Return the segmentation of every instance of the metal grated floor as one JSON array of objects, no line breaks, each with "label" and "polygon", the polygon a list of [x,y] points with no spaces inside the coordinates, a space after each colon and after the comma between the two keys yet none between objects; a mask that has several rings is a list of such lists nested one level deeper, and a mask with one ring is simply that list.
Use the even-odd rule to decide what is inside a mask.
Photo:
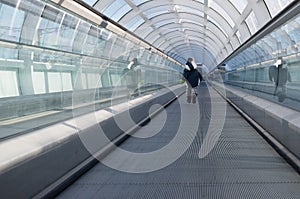
[{"label": "metal grated floor", "polygon": [[[56,198],[110,198],[173,198],[226,198],[230,199],[239,198],[275,198],[300,199],[300,177],[259,135],[245,120],[228,105],[227,106],[225,123],[221,135],[212,151],[203,160],[198,157],[199,150],[206,135],[211,116],[210,96],[216,95],[209,92],[204,84],[199,87],[198,101],[201,114],[197,134],[193,142],[186,152],[177,160],[163,169],[147,173],[128,173],[112,169],[100,163],[93,168]],[[149,138],[131,138],[124,142],[121,147],[125,150],[140,153],[144,153],[160,149],[170,142],[174,137],[179,125],[180,108],[192,109],[194,105],[185,103],[185,96],[181,96],[179,100],[173,103],[163,112],[151,120],[151,122],[136,133],[138,136],[152,135]],[[114,151],[107,158],[118,158],[118,152]],[[151,135],[155,130],[159,133]],[[139,169],[139,165],[131,165]]]}]

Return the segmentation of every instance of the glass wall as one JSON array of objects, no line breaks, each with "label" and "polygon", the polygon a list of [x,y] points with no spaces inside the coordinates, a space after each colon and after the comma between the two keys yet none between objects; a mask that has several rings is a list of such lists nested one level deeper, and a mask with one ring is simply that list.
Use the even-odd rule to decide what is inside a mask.
[{"label": "glass wall", "polygon": [[226,74],[226,83],[227,83],[252,94],[257,95],[274,102],[286,105],[294,109],[300,110],[300,14],[279,27],[239,54],[227,62],[226,65],[228,70]]},{"label": "glass wall", "polygon": [[[0,138],[6,137],[50,124],[72,117],[70,110],[81,108],[87,111],[92,111],[86,107],[100,109],[109,105],[114,98],[126,100],[145,94],[156,89],[179,83],[179,65],[146,49],[127,39],[105,29],[63,9],[49,2],[34,0],[21,0],[14,6],[12,2],[4,0],[0,2],[0,130]],[[139,76],[137,85],[138,95],[130,93],[124,81],[126,75],[124,72],[134,58],[138,59],[134,66],[136,72]],[[74,100],[75,92],[78,97]],[[10,128],[13,124],[14,128]]]}]

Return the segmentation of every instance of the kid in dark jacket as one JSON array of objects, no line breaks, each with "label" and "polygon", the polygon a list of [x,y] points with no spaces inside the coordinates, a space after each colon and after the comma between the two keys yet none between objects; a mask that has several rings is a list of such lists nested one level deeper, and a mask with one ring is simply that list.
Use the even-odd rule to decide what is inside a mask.
[{"label": "kid in dark jacket", "polygon": [[187,91],[186,89],[187,97],[187,102],[189,103],[192,101],[194,103],[196,102],[196,98],[197,94],[195,91],[195,89],[198,85],[199,83],[199,79],[201,82],[202,78],[202,77],[198,70],[195,68],[197,67],[195,63],[193,58],[188,58],[186,65],[186,67],[183,72],[183,75],[186,81],[187,85]]}]

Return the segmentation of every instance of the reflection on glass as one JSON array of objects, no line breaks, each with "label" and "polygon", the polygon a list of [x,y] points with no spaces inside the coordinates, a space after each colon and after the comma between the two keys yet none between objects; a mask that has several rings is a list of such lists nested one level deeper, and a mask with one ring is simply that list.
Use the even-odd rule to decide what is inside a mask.
[{"label": "reflection on glass", "polygon": [[276,102],[300,111],[300,67],[299,44],[300,38],[299,29],[299,20],[300,16],[298,15],[273,31],[246,49],[227,62],[229,69],[226,74],[226,82],[236,88],[271,101]]},{"label": "reflection on glass", "polygon": [[0,38],[3,39],[13,41],[19,41],[25,14],[23,11],[15,9],[12,7],[6,5],[2,5],[0,8],[0,25],[1,23],[0,30]]},{"label": "reflection on glass", "polygon": [[[0,2],[0,23],[4,25],[0,27],[0,84],[0,139],[6,137],[28,131],[32,128],[39,128],[74,117],[71,110],[80,110],[81,115],[92,110],[98,110],[110,106],[113,99],[122,102],[128,101],[125,86],[121,82],[123,68],[127,66],[132,58],[139,58],[139,62],[141,71],[140,92],[143,95],[166,86],[174,85],[179,83],[178,65],[152,52],[137,44],[76,16],[49,5],[37,4],[33,1],[26,1],[26,6],[21,10],[17,7]],[[24,17],[32,11],[24,9],[39,6],[44,9],[40,14],[29,17]],[[25,33],[26,44],[22,43],[24,32],[32,34],[31,38]],[[132,24],[134,27],[139,20]],[[30,23],[32,20],[39,23]],[[15,128],[9,128],[11,124]],[[76,99],[73,94],[77,94]],[[27,26],[22,27],[23,23]]]}]

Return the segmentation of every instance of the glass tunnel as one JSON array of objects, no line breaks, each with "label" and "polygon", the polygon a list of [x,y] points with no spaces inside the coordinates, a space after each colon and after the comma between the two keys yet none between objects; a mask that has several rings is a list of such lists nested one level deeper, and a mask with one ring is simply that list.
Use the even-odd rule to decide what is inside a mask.
[{"label": "glass tunnel", "polygon": [[[300,198],[300,144],[300,2],[295,0],[62,0],[0,0],[0,163],[0,198],[75,198],[68,190],[76,194],[77,179],[86,172],[90,176],[97,176],[83,188],[85,194],[93,186],[100,184],[104,186],[103,195],[76,195],[80,198],[121,198],[114,189],[121,190],[129,188],[149,190],[149,198],[238,198],[239,189],[245,191],[240,195],[245,198],[274,197]],[[154,141],[152,148],[188,152],[181,154],[184,160],[172,153],[155,159],[147,159],[140,165],[128,156],[120,154],[133,146],[124,141],[133,138],[140,142],[144,137],[156,139],[156,135],[150,133],[159,127],[150,122],[156,121],[170,126],[159,129],[165,132],[188,128],[195,132],[187,135],[171,135],[165,146],[159,146],[167,136]],[[203,79],[199,82],[196,105],[187,107],[184,97],[187,81],[183,75],[189,57],[194,57],[197,70]],[[114,160],[106,160],[106,156],[122,141],[125,145],[116,156],[131,165],[121,170],[119,162],[113,171],[101,166],[96,168],[104,170],[104,177],[88,173],[89,169],[93,170],[96,158],[107,167]],[[213,161],[215,157],[222,159],[233,148],[226,148],[226,139],[235,142],[242,154],[226,156],[229,160],[238,162],[224,163],[224,170],[210,170],[223,164]],[[177,160],[164,167],[175,170],[170,173],[158,169],[158,176],[150,166],[163,164],[169,157]],[[252,135],[257,130],[273,148],[263,152],[261,142],[245,145],[261,139]],[[142,193],[126,191],[123,198],[136,198],[147,197]],[[242,178],[230,179],[236,175],[235,171],[246,169],[248,161],[251,174],[240,174]],[[181,160],[190,169],[201,168],[205,175],[199,175],[199,170],[187,173],[179,164]],[[151,136],[134,137],[132,133],[145,128]],[[129,178],[137,180],[122,184],[108,180],[115,177],[123,180]],[[191,148],[197,149],[197,163],[188,158],[192,155]],[[137,156],[149,152],[146,144],[136,147],[142,150]],[[197,125],[192,127],[181,126],[183,120],[189,125],[196,121]],[[182,182],[176,178],[186,172],[187,177]],[[228,169],[230,175],[228,184],[224,176]],[[102,137],[95,134],[101,131],[109,132]],[[227,195],[229,189],[234,189],[235,196]],[[231,131],[224,141],[223,131]],[[131,167],[136,164],[141,167],[131,172]],[[167,146],[177,140],[175,149]],[[139,174],[150,182],[139,181]],[[244,150],[253,147],[253,154]],[[286,184],[281,193],[279,184]],[[149,170],[142,175],[143,166]],[[276,156],[267,156],[277,150]],[[84,142],[89,142],[92,146],[86,147]],[[255,181],[244,182],[247,177]],[[248,130],[251,135],[243,135]],[[31,181],[30,176],[38,176]],[[102,194],[99,188],[95,193]],[[166,120],[160,114],[166,114]],[[260,166],[266,161],[267,166]],[[284,173],[278,172],[281,167]],[[190,119],[186,121],[183,115]],[[178,172],[173,179],[174,172]]]},{"label": "glass tunnel", "polygon": [[[1,45],[0,96],[3,101],[2,106],[1,120],[5,120],[48,111],[52,114],[72,105],[72,90],[96,90],[97,101],[104,97],[99,93],[106,89],[105,96],[109,96],[109,88],[122,86],[121,77],[122,71],[134,57],[138,57],[141,65],[141,80],[146,87],[152,84],[168,85],[178,83],[178,75],[176,71],[182,71],[181,67],[189,55],[195,57],[196,61],[211,71],[218,66],[225,65],[227,71],[225,81],[250,90],[261,91],[256,94],[266,93],[272,94],[274,85],[268,78],[268,67],[274,64],[278,58],[285,60],[289,69],[289,86],[284,86],[284,91],[289,98],[297,100],[297,83],[298,79],[297,70],[299,47],[299,15],[295,17],[271,32],[235,56],[223,62],[225,58],[244,43],[269,21],[293,1],[289,0],[267,1],[260,1],[256,4],[246,1],[191,1],[188,6],[182,2],[172,1],[87,1],[70,4],[67,0],[59,6],[55,5],[55,1],[51,2],[22,0],[13,2],[2,0],[0,16],[1,28]],[[119,24],[125,28],[113,30],[111,23],[107,26],[106,17]],[[86,8],[79,12],[79,8],[72,4],[84,4]],[[297,108],[297,104],[291,102],[286,105]],[[1,137],[11,136],[11,132],[7,134],[1,133]],[[91,99],[82,99],[82,104],[87,103]],[[16,106],[18,99],[25,104]],[[92,11],[101,13],[97,17]],[[53,100],[49,100],[48,96],[53,96]],[[259,82],[264,86],[256,86]],[[134,39],[132,34],[137,35]]]}]

